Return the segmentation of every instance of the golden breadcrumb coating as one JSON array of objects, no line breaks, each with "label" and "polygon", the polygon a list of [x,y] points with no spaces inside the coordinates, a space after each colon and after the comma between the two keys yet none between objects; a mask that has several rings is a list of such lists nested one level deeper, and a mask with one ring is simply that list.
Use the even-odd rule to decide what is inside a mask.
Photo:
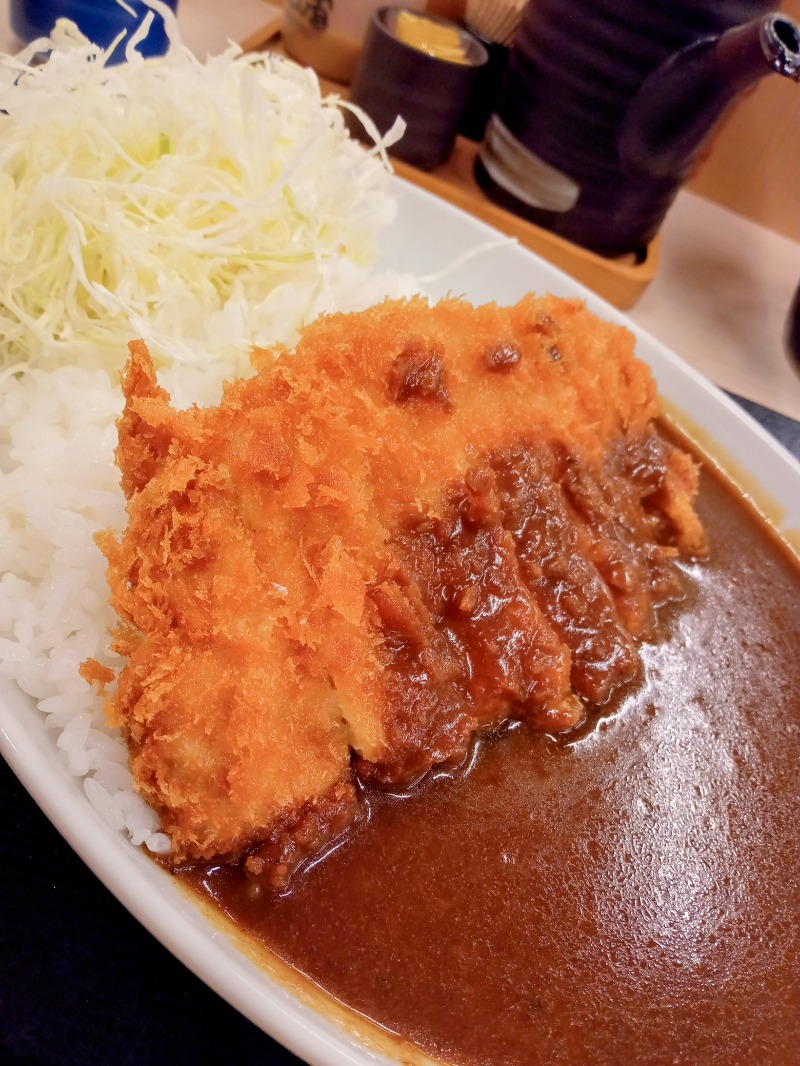
[{"label": "golden breadcrumb coating", "polygon": [[115,642],[127,661],[108,711],[127,737],[136,785],[161,816],[177,861],[239,856],[250,849],[249,868],[281,884],[295,864],[353,818],[356,779],[405,783],[435,763],[462,758],[475,730],[514,716],[554,732],[569,728],[636,670],[635,639],[647,631],[656,602],[678,591],[674,558],[703,552],[704,537],[692,506],[697,474],[690,458],[659,438],[652,425],[661,410],[651,374],[634,356],[632,335],[591,315],[579,301],[528,297],[513,308],[473,307],[462,301],[390,301],[360,314],[326,316],[306,329],[294,353],[257,353],[258,376],[228,384],[218,407],[177,411],[158,384],[146,346],[132,343],[117,457],[129,506],[126,531],[101,535],[115,607],[122,620]]}]

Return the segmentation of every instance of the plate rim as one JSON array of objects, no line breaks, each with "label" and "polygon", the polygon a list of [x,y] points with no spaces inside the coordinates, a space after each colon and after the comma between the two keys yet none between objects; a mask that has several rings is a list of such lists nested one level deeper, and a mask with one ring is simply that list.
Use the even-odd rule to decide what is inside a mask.
[{"label": "plate rim", "polygon": [[[11,681],[0,682],[0,752],[40,808],[84,863],[140,923],[196,975],[258,1027],[313,1066],[373,1066],[400,1061],[386,1057],[308,1004],[251,960],[175,884],[168,873],[157,866],[123,836],[105,824],[86,799],[79,779],[72,777],[58,757],[54,737],[29,699]],[[467,240],[493,241],[511,270],[526,267],[545,277],[548,289],[582,298],[593,312],[626,326],[636,336],[637,352],[653,368],[661,393],[686,419],[701,426],[707,403],[716,414],[725,471],[731,459],[748,472],[766,463],[770,476],[764,492],[785,506],[785,520],[777,525],[782,534],[800,529],[800,463],[744,410],[666,346],[620,311],[535,253],[503,238],[496,230],[427,191],[394,176],[392,181],[400,203],[396,231],[405,212],[431,211]],[[797,483],[796,506],[781,496]],[[673,397],[680,390],[688,408]]]}]

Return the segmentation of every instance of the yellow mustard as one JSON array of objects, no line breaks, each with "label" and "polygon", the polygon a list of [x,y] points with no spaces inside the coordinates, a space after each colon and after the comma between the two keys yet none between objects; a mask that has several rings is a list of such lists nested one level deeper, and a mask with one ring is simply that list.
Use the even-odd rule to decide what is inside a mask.
[{"label": "yellow mustard", "polygon": [[461,36],[456,28],[429,19],[406,10],[398,12],[395,28],[395,34],[398,40],[409,46],[436,58],[456,63],[467,64],[468,60]]}]

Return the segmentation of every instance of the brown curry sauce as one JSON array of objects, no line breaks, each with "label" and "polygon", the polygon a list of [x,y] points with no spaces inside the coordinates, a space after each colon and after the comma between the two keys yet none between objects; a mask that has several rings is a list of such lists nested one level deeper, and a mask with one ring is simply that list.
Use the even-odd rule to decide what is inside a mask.
[{"label": "brown curry sauce", "polygon": [[407,793],[369,789],[365,814],[323,859],[296,875],[289,892],[277,896],[256,885],[234,867],[196,867],[179,875],[256,939],[341,1001],[443,1060],[466,1064],[594,1063],[797,1064],[800,1056],[800,568],[727,486],[706,470],[698,506],[710,540],[710,562],[686,565],[687,591],[682,601],[661,608],[658,634],[643,646],[644,677],[617,693],[588,727],[555,739],[520,724],[479,741],[466,768],[434,771]]}]

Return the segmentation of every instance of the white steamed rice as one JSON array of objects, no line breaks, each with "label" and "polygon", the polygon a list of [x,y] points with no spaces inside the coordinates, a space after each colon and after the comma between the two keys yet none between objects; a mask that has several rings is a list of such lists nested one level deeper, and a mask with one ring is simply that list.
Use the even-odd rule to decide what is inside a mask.
[{"label": "white steamed rice", "polygon": [[38,704],[69,772],[83,778],[87,798],[113,828],[126,829],[135,844],[145,843],[155,853],[169,850],[169,839],[159,830],[157,817],[134,791],[124,741],[105,724],[102,700],[79,676],[79,665],[90,656],[116,669],[119,665],[108,650],[108,629],[114,622],[105,579],[105,561],[92,540],[97,529],[123,527],[126,515],[113,458],[116,439],[115,420],[121,408],[120,390],[108,373],[71,367],[33,373],[5,381],[0,398],[1,467],[0,486],[0,677],[11,679]]}]

